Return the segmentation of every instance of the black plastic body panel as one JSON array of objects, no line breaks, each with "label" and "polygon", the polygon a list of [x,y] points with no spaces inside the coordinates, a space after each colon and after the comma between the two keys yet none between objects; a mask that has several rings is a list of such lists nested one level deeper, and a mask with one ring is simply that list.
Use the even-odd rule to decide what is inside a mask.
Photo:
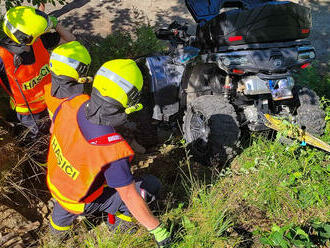
[{"label": "black plastic body panel", "polygon": [[311,26],[311,18],[310,9],[306,7],[290,2],[270,2],[251,9],[244,10],[238,9],[225,12],[218,15],[204,25],[198,28],[197,33],[197,41],[201,49],[207,49],[214,48],[219,49],[223,46],[230,46],[255,43],[277,42],[295,40],[308,38]]}]

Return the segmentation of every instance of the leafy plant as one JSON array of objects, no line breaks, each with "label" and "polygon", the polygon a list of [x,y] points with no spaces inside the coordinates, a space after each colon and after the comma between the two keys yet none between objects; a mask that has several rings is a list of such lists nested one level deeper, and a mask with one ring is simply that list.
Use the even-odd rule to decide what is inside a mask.
[{"label": "leafy plant", "polygon": [[163,43],[158,39],[157,39],[153,29],[149,26],[143,25],[136,28],[135,33],[132,34],[124,31],[119,32],[115,32],[109,35],[104,39],[102,39],[90,46],[89,48],[92,58],[92,62],[90,72],[94,74],[102,64],[109,60],[113,59],[124,58],[133,58],[133,59],[153,53],[157,52],[161,52],[164,48]]},{"label": "leafy plant", "polygon": [[299,227],[295,227],[295,226],[291,224],[281,227],[280,227],[276,225],[273,226],[271,232],[267,235],[260,238],[260,242],[265,245],[270,245],[271,247],[275,247],[288,248],[295,247],[308,248],[315,247],[313,243],[311,241],[308,234],[302,229]]},{"label": "leafy plant", "polygon": [[[310,223],[311,232],[313,236],[314,239],[316,239],[316,241],[324,245],[325,244],[330,241],[330,224],[329,222],[325,223],[320,221],[314,220]],[[315,236],[314,234],[315,232]]]},{"label": "leafy plant", "polygon": [[132,49],[134,56],[134,57],[145,56],[155,53],[163,51],[165,47],[164,43],[157,38],[153,29],[149,26],[144,25],[142,26],[137,28],[136,31],[136,39],[134,39],[134,41],[132,45]]},{"label": "leafy plant", "polygon": [[116,32],[110,35],[109,35],[104,39],[100,40],[100,41],[93,44],[89,49],[92,59],[90,71],[93,74],[95,74],[102,64],[109,60],[113,59],[122,58],[126,58],[130,56],[131,52],[132,39],[129,33],[121,32]]},{"label": "leafy plant", "polygon": [[330,237],[330,224],[322,222],[317,221],[313,221],[307,225],[309,226],[303,227],[297,226],[293,224],[286,225],[282,227],[280,227],[274,224],[270,232],[263,233],[261,239],[260,237],[260,242],[265,245],[269,245],[272,247],[278,247],[285,248],[296,247],[307,248],[316,247],[320,244],[325,245],[329,241]]}]

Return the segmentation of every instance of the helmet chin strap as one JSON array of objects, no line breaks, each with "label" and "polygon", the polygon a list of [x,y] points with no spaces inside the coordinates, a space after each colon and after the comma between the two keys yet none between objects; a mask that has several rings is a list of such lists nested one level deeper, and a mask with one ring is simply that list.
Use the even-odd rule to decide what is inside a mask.
[{"label": "helmet chin strap", "polygon": [[127,114],[131,114],[131,113],[139,111],[143,109],[143,105],[140,103],[138,103],[134,105],[125,109],[125,113]]},{"label": "helmet chin strap", "polygon": [[88,76],[86,77],[81,77],[77,80],[79,84],[80,83],[92,83],[93,81],[93,77]]}]

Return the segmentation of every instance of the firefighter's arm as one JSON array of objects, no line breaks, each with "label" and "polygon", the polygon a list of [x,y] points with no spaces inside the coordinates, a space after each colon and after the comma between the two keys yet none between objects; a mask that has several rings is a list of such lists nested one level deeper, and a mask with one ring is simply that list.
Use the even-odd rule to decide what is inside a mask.
[{"label": "firefighter's arm", "polygon": [[145,227],[149,230],[155,229],[160,224],[158,219],[152,214],[149,208],[141,196],[137,191],[135,186],[135,182],[125,186],[116,188],[121,198],[129,210],[132,215]]},{"label": "firefighter's arm", "polygon": [[60,36],[60,40],[59,44],[61,44],[72,41],[76,40],[75,36],[69,31],[60,24],[57,24],[55,31],[56,30],[59,34]]},{"label": "firefighter's arm", "polygon": [[45,4],[44,3],[40,3],[38,7],[38,9],[44,12],[45,12]]},{"label": "firefighter's arm", "polygon": [[147,228],[149,232],[153,235],[158,247],[161,248],[169,248],[171,244],[171,236],[169,232],[161,225],[159,221],[151,212],[149,208],[143,199],[137,191],[134,182],[122,187],[116,188],[121,198],[131,213],[141,224]]},{"label": "firefighter's arm", "polygon": [[[56,30],[55,31],[59,33],[60,37],[59,45],[60,44],[61,44],[72,41],[76,40],[76,38],[70,31],[65,28],[60,24],[55,16],[51,16],[51,14],[49,17],[52,23],[52,28]],[[42,2],[39,6],[39,10],[45,12],[45,6]]]}]

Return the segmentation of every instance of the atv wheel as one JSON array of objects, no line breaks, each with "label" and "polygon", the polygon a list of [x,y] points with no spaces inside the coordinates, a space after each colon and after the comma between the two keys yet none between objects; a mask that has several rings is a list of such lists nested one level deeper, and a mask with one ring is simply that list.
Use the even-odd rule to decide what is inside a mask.
[{"label": "atv wheel", "polygon": [[205,95],[197,98],[189,105],[185,114],[183,126],[184,137],[190,146],[193,155],[195,159],[204,163],[209,163],[212,156],[217,155],[222,163],[232,158],[235,154],[235,146],[237,145],[240,135],[240,131],[236,113],[234,107],[229,102],[229,101],[222,96]]},{"label": "atv wheel", "polygon": [[320,107],[319,98],[315,92],[309,88],[296,86],[293,90],[297,105],[296,110],[296,114],[297,124],[301,127],[305,127],[306,131],[314,135],[320,136],[324,133],[325,125],[325,113]]}]

